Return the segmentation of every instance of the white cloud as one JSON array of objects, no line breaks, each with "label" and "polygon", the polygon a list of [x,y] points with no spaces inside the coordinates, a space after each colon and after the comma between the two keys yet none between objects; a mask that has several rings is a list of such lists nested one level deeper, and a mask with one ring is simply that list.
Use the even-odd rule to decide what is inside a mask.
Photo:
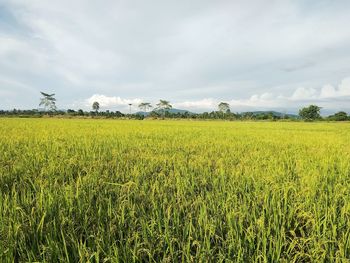
[{"label": "white cloud", "polygon": [[338,93],[339,91],[339,96],[350,96],[350,78],[345,78],[347,79],[343,79],[339,86]]},{"label": "white cloud", "polygon": [[126,99],[118,97],[113,96],[111,97],[104,95],[98,94],[94,94],[89,98],[85,100],[85,106],[87,107],[91,107],[91,106],[95,101],[99,102],[100,106],[105,108],[110,107],[119,107],[121,106],[125,108],[128,107],[128,104],[133,104],[134,107],[138,105],[138,104],[142,102],[142,100],[137,98],[133,99]]},{"label": "white cloud", "polygon": [[[224,101],[229,103],[232,111],[259,110],[268,110],[277,109],[282,110],[291,109],[295,112],[299,108],[308,104],[316,104],[322,107],[329,108],[340,109],[344,110],[349,109],[348,103],[350,100],[350,78],[344,78],[336,88],[330,85],[324,85],[321,89],[300,87],[296,88],[290,97],[283,94],[275,94],[271,92],[267,92],[260,94],[254,94],[250,97],[246,99],[234,99],[228,98],[225,100],[222,99],[208,98],[197,100],[176,101],[172,104],[174,108],[185,109],[195,112],[210,111],[216,110],[219,103]],[[103,108],[118,109],[126,112],[129,108],[129,104],[132,104],[132,109],[137,111],[137,106],[144,100],[140,98],[125,98],[114,96],[109,96],[101,94],[95,94],[81,102],[76,103],[75,106],[79,107],[90,108],[94,101],[98,101]],[[154,100],[152,104],[157,104]],[[334,103],[336,103],[337,107],[334,107]]]},{"label": "white cloud", "polygon": [[189,101],[179,102],[174,104],[174,107],[179,108],[192,109],[196,110],[197,109],[201,110],[202,109],[212,109],[216,107],[217,105],[217,100],[215,100],[211,98],[207,98],[205,99],[204,99],[196,101]]},{"label": "white cloud", "polygon": [[316,98],[317,90],[313,88],[310,88],[300,87],[296,89],[290,99],[295,100],[307,100]]},{"label": "white cloud", "polygon": [[264,93],[260,95],[257,94],[253,95],[248,99],[237,99],[221,100],[212,98],[208,98],[200,100],[188,101],[174,103],[174,107],[182,109],[186,109],[194,111],[211,111],[216,110],[220,102],[228,102],[233,109],[238,111],[243,108],[261,107],[272,108],[270,107],[280,106],[276,103],[277,98],[273,94],[269,93]]},{"label": "white cloud", "polygon": [[322,87],[320,95],[320,98],[334,98],[346,96],[350,96],[350,78],[347,78],[343,79],[337,88],[329,84],[326,85]]},{"label": "white cloud", "polygon": [[[313,88],[297,87],[290,97],[283,94],[274,94],[270,92],[259,94],[255,94],[247,99],[232,99],[227,101],[233,110],[238,111],[242,109],[274,109],[278,108],[281,109],[292,108],[296,109],[307,104],[316,103],[320,105],[324,105],[329,108],[335,103],[337,104],[337,108],[349,109],[348,103],[350,100],[350,78],[346,78],[342,80],[337,89],[330,85],[326,85],[319,89]],[[197,110],[215,110],[217,106],[222,100],[210,98],[192,101],[179,102],[173,105],[178,107],[196,111]]]},{"label": "white cloud", "polygon": [[337,90],[331,85],[330,84],[326,84],[326,85],[322,87],[320,95],[320,98],[330,98],[337,97],[338,93],[337,95]]},{"label": "white cloud", "polygon": [[261,99],[266,100],[273,99],[274,97],[275,96],[271,93],[263,93],[260,97]]}]

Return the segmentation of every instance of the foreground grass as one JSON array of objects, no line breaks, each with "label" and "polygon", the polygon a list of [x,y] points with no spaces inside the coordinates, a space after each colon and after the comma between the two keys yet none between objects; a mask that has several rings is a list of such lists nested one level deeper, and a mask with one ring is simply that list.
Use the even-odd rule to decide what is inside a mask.
[{"label": "foreground grass", "polygon": [[343,262],[350,259],[350,124],[300,123],[197,122],[181,121],[144,121],[0,119],[0,262],[22,261],[71,262],[182,262],[277,262]]}]

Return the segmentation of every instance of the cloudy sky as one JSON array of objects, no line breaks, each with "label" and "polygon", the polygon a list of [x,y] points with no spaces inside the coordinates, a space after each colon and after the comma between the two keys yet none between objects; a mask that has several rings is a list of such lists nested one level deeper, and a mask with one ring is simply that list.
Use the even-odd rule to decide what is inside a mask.
[{"label": "cloudy sky", "polygon": [[99,101],[103,109],[126,110],[128,102],[136,105],[143,100],[154,104],[160,99],[167,99],[176,107],[197,112],[215,109],[218,102],[225,101],[230,103],[232,111],[271,109],[296,112],[299,107],[313,103],[324,107],[324,112],[343,110],[350,111],[350,0],[235,0],[226,1],[192,0],[110,0],[62,0],[58,1],[38,0],[0,0],[0,109],[25,108],[38,108],[40,91],[56,93],[58,108],[90,109],[93,101]]}]

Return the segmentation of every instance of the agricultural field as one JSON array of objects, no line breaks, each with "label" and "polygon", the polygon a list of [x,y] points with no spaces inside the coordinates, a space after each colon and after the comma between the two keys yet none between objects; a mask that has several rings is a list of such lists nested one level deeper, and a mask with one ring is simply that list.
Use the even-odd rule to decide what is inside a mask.
[{"label": "agricultural field", "polygon": [[252,262],[350,262],[350,123],[251,122],[174,121],[83,120],[72,119],[0,119],[0,262]]}]

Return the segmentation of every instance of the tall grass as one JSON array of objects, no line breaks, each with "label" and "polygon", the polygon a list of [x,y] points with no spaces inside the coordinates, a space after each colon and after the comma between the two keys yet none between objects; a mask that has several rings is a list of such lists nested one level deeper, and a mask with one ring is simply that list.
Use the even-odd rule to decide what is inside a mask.
[{"label": "tall grass", "polygon": [[34,261],[51,262],[285,262],[345,262],[350,259],[350,124],[221,122],[70,120],[0,119],[0,262]]}]

